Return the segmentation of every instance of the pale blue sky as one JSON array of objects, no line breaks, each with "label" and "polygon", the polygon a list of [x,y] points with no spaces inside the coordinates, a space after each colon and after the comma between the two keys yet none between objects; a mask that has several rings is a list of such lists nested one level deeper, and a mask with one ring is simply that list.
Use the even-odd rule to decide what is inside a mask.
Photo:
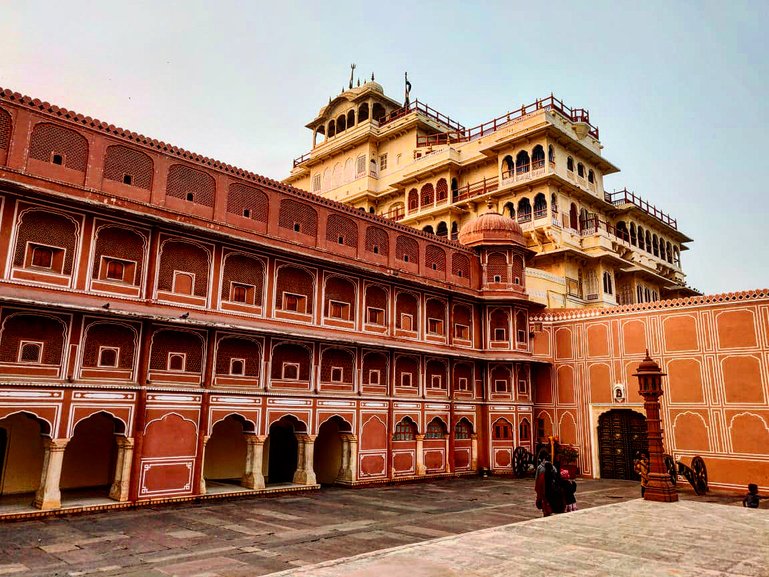
[{"label": "pale blue sky", "polygon": [[695,240],[681,258],[691,284],[707,293],[769,287],[768,216],[769,138],[769,5],[765,2],[436,2],[232,2],[124,2],[71,0],[67,2],[0,0],[0,85],[277,179],[287,175],[293,158],[310,149],[311,133],[303,127],[347,82],[351,61],[366,77],[373,71],[390,96],[402,98],[402,72],[408,69],[414,96],[470,127],[553,92],[571,106],[588,108],[601,133],[605,157],[622,169],[606,180],[607,189],[627,187],[678,219],[679,227]]}]

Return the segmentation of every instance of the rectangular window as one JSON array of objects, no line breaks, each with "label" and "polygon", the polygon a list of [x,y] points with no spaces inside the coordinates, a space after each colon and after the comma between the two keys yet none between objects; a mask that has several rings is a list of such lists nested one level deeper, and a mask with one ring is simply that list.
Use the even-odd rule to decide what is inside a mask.
[{"label": "rectangular window", "polygon": [[336,383],[342,383],[344,380],[344,372],[342,367],[331,367],[331,374],[330,378],[331,382]]},{"label": "rectangular window", "polygon": [[254,303],[255,288],[253,285],[231,282],[230,295],[230,301],[253,305]]},{"label": "rectangular window", "polygon": [[464,377],[460,377],[457,382],[457,386],[458,390],[460,390],[464,391],[468,390],[468,379]]},{"label": "rectangular window", "polygon": [[97,366],[103,368],[117,368],[118,366],[119,355],[120,349],[116,347],[107,347],[101,346],[99,349]]},{"label": "rectangular window", "polygon": [[283,303],[282,310],[302,313],[306,313],[306,296],[292,293],[284,292],[283,295]]},{"label": "rectangular window", "polygon": [[508,388],[508,384],[506,380],[500,379],[494,381],[494,391],[497,392],[507,392]]},{"label": "rectangular window", "polygon": [[520,343],[525,343],[526,341],[526,335],[525,330],[519,329],[517,332],[517,341]]},{"label": "rectangular window", "polygon": [[136,262],[105,256],[103,256],[100,264],[99,273],[100,280],[105,280],[117,282],[133,284],[135,279]]},{"label": "rectangular window", "polygon": [[385,311],[382,309],[371,307],[367,307],[367,323],[375,325],[383,326],[385,322]]},{"label": "rectangular window", "polygon": [[239,358],[230,358],[230,365],[229,374],[232,376],[241,376],[245,375],[245,359]]},{"label": "rectangular window", "polygon": [[442,388],[442,375],[432,375],[431,378],[430,382],[430,386],[433,388]]},{"label": "rectangular window", "polygon": [[181,372],[185,371],[186,361],[186,353],[169,353],[167,360],[167,371]]},{"label": "rectangular window", "polygon": [[387,153],[380,155],[379,159],[379,163],[380,171],[384,171],[387,167]]},{"label": "rectangular window", "polygon": [[65,250],[62,248],[33,243],[28,243],[26,249],[25,262],[24,267],[31,268],[41,269],[60,274],[63,272]]},{"label": "rectangular window", "polygon": [[373,369],[371,369],[368,374],[368,381],[370,385],[379,385],[380,383],[380,379],[381,375],[379,370]]},{"label": "rectangular window", "polygon": [[321,174],[317,174],[313,176],[312,185],[312,191],[318,193],[316,192],[320,192],[321,188]]},{"label": "rectangular window", "polygon": [[366,155],[362,155],[356,158],[356,178],[360,177],[365,176],[366,170]]},{"label": "rectangular window", "polygon": [[281,377],[284,380],[299,380],[300,371],[300,367],[299,363],[294,363],[284,362],[282,366],[282,370]]},{"label": "rectangular window", "polygon": [[434,335],[443,335],[443,321],[439,319],[429,318],[428,321],[428,333]]},{"label": "rectangular window", "polygon": [[195,275],[191,273],[179,271],[174,271],[172,292],[183,295],[193,295],[195,280]]},{"label": "rectangular window", "polygon": [[42,360],[43,343],[41,342],[21,341],[19,345],[18,362],[21,363],[40,363]]},{"label": "rectangular window", "polygon": [[455,324],[455,339],[468,340],[469,338],[469,326],[460,324]]},{"label": "rectangular window", "polygon": [[518,384],[518,393],[524,395],[528,394],[527,380],[523,379],[519,379]]},{"label": "rectangular window", "polygon": [[344,320],[349,320],[350,316],[350,307],[349,303],[337,301],[329,301],[329,317],[332,318]]},{"label": "rectangular window", "polygon": [[408,331],[413,331],[413,316],[407,313],[401,313],[400,318],[400,329]]},{"label": "rectangular window", "polygon": [[506,333],[506,329],[502,328],[496,328],[494,331],[494,340],[497,341],[505,341],[507,340]]},{"label": "rectangular window", "polygon": [[401,373],[400,386],[405,387],[411,387],[412,385],[412,375],[413,374],[404,372],[405,373]]}]

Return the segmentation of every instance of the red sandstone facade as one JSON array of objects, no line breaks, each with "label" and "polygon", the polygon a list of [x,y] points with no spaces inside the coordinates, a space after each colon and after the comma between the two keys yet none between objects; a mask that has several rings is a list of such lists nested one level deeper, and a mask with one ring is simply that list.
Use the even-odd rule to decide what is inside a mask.
[{"label": "red sandstone facade", "polygon": [[[531,324],[524,275],[527,253],[516,224],[500,215],[484,214],[463,229],[463,244],[439,238],[20,95],[0,91],[0,514],[5,496],[35,492],[35,505],[46,510],[67,504],[68,489],[97,488],[114,501],[133,502],[235,492],[280,490],[323,483],[359,484],[438,475],[473,474],[482,468],[510,473],[515,447],[533,449],[551,433],[578,447],[583,474],[597,475],[595,420],[604,409],[638,405],[635,382],[629,378],[647,345],[670,375],[670,395],[663,398],[663,425],[674,433],[671,451],[680,456],[705,455],[714,482],[730,486],[756,481],[769,486],[765,435],[767,430],[767,299],[764,293],[736,302],[706,304],[701,300],[549,316],[544,312]],[[615,382],[625,385],[622,400],[614,394]]]}]

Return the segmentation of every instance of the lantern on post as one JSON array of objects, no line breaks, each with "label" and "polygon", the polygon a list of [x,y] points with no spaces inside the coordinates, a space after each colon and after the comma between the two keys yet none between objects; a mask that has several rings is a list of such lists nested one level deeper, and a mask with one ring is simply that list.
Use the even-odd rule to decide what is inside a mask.
[{"label": "lantern on post", "polygon": [[660,404],[659,399],[662,394],[662,377],[666,376],[657,364],[650,357],[647,349],[646,358],[642,361],[634,375],[639,381],[639,393],[644,399],[644,406],[647,418],[647,434],[649,450],[649,465],[648,484],[644,493],[644,499],[653,501],[668,502],[678,501],[678,496],[664,463],[663,435],[660,416]]}]

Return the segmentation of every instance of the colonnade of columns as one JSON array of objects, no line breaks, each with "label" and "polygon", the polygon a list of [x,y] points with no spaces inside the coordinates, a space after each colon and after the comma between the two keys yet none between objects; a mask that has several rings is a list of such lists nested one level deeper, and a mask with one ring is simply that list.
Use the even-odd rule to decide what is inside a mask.
[{"label": "colonnade of columns", "polygon": [[[55,509],[61,507],[61,496],[60,483],[65,450],[70,439],[55,439],[44,436],[43,441],[44,452],[41,479],[35,495],[34,506],[40,509]],[[117,450],[114,478],[109,493],[109,497],[117,501],[127,501],[129,497],[130,477],[134,442],[133,438],[122,436],[116,436]]]}]

